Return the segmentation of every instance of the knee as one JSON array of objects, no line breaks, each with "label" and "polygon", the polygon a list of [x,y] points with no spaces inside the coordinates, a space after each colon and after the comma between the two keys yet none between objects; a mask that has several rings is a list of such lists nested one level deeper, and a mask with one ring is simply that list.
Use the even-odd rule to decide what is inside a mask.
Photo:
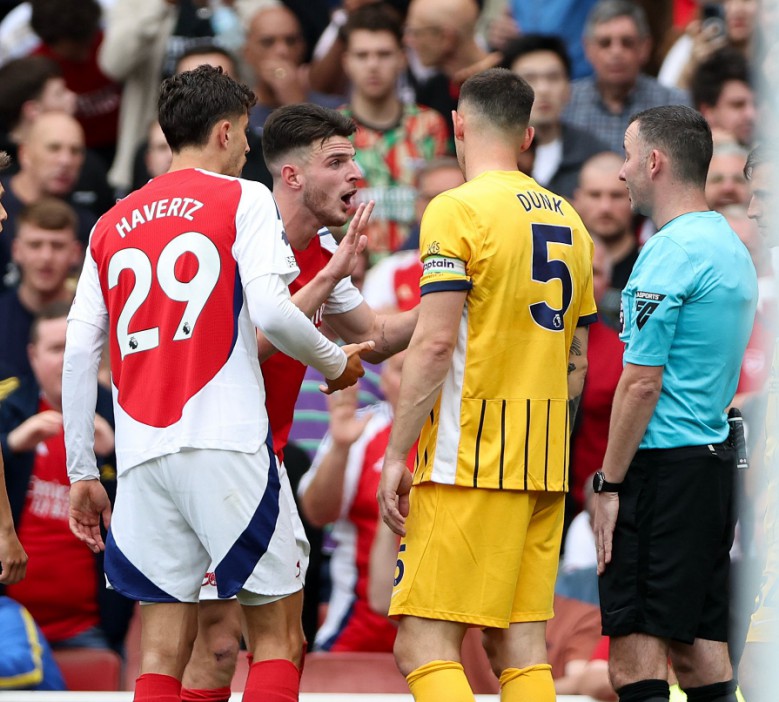
[{"label": "knee", "polygon": [[398,630],[393,647],[393,651],[398,668],[404,677],[407,676],[418,667],[415,663],[415,658],[407,636],[403,634],[402,630]]},{"label": "knee", "polygon": [[221,634],[212,638],[209,642],[209,654],[213,662],[220,668],[234,669],[236,665],[239,652],[239,639],[233,635]]}]

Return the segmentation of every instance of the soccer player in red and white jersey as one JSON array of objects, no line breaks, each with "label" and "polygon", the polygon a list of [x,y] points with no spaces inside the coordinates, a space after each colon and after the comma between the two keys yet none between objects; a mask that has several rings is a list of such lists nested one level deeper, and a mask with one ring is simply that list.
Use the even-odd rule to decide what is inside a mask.
[{"label": "soccer player in red and white jersey", "polygon": [[[274,178],[273,192],[284,224],[284,229],[301,272],[290,288],[294,303],[318,325],[324,320],[345,341],[354,343],[369,340],[375,343],[375,351],[362,357],[377,361],[406,348],[416,325],[417,311],[412,310],[399,314],[379,315],[367,304],[348,276],[366,242],[359,234],[371,210],[357,210],[362,219],[359,227],[352,226],[340,246],[323,226],[340,226],[346,223],[360,172],[354,160],[355,151],[349,139],[355,129],[353,122],[337,111],[311,104],[298,104],[278,108],[266,121],[263,134],[263,149],[266,162]],[[240,637],[240,612],[233,601],[212,599],[217,587],[205,585],[201,596],[200,629],[192,660],[187,669],[187,681],[196,680],[198,689],[183,691],[182,700],[227,700]],[[266,386],[266,403],[276,452],[282,456],[292,422],[294,408],[306,369],[305,365],[283,353],[272,354],[267,345],[261,343],[263,374]],[[307,559],[307,544],[302,531],[297,535],[302,547],[301,565],[304,572]],[[350,260],[340,250],[346,243],[356,246]],[[333,265],[334,255],[341,259]]]},{"label": "soccer player in red and white jersey", "polygon": [[[243,697],[247,702],[296,700],[301,639],[296,595],[302,586],[290,485],[278,467],[270,440],[255,328],[260,328],[275,347],[323,371],[330,391],[353,384],[362,373],[358,353],[372,348],[371,342],[341,349],[323,337],[290,300],[288,285],[299,272],[272,198],[265,186],[237,178],[246,160],[248,112],[255,99],[250,90],[211,66],[203,66],[165,80],[160,93],[159,121],[174,154],[171,170],[121,201],[101,218],[93,231],[69,320],[63,377],[63,410],[71,497],[70,528],[96,552],[105,548],[105,573],[114,589],[143,602],[141,674],[136,683],[135,702],[179,702],[182,676],[197,629],[197,604],[203,572],[214,561],[221,597],[236,596],[243,606],[254,657]],[[119,484],[113,516],[95,469],[92,437],[98,361],[105,336],[110,342]],[[104,546],[99,528],[112,523]]]}]

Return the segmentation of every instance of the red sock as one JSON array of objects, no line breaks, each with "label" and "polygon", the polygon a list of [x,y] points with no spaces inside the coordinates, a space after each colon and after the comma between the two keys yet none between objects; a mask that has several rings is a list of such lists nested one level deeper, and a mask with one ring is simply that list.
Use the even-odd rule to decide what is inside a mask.
[{"label": "red sock", "polygon": [[260,661],[251,665],[243,697],[243,702],[297,702],[299,698],[299,671],[292,661],[282,659]]},{"label": "red sock", "polygon": [[180,702],[181,696],[181,685],[180,681],[173,677],[165,675],[153,673],[146,673],[139,676],[136,680],[135,687],[134,702]]},{"label": "red sock", "polygon": [[215,689],[191,689],[182,687],[181,694],[181,702],[228,702],[231,695],[231,689],[229,686]]}]

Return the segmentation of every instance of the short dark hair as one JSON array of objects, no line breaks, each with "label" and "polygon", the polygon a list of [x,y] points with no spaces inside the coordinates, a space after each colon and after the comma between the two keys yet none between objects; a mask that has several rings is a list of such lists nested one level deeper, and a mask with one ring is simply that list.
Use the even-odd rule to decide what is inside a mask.
[{"label": "short dark hair", "polygon": [[72,230],[75,239],[78,226],[78,218],[74,209],[66,202],[56,197],[45,196],[22,208],[16,220],[17,232],[22,224],[28,223],[49,231],[57,231],[67,229]]},{"label": "short dark hair", "polygon": [[32,7],[30,23],[32,28],[45,44],[53,44],[61,40],[67,39],[82,43],[89,42],[95,35],[99,28],[102,11],[100,4],[95,0],[71,0],[65,3],[60,0],[31,0]]},{"label": "short dark hair", "polygon": [[534,99],[534,89],[521,77],[504,68],[492,68],[476,74],[465,81],[461,88],[458,107],[464,104],[472,105],[493,124],[499,129],[506,131],[513,131],[527,128]]},{"label": "short dark hair", "polygon": [[713,143],[711,129],[701,114],[692,108],[682,105],[666,105],[645,110],[631,117],[630,124],[637,122],[639,140],[649,149],[658,148],[669,158],[673,174],[682,182],[704,188],[713,151]]},{"label": "short dark hair", "polygon": [[364,30],[374,32],[386,31],[392,34],[396,39],[400,47],[403,42],[403,22],[398,12],[391,6],[384,2],[378,2],[364,5],[350,13],[346,22],[340,30],[340,37],[347,45],[351,33],[357,30]]},{"label": "short dark hair", "polygon": [[39,339],[39,328],[42,322],[58,319],[67,318],[71,308],[71,303],[64,301],[55,301],[42,308],[35,316],[30,326],[29,339],[29,344],[35,344]]},{"label": "short dark hair", "polygon": [[188,58],[195,56],[202,56],[210,54],[217,54],[226,58],[232,65],[234,69],[237,68],[237,62],[234,56],[226,49],[217,43],[209,41],[205,43],[192,46],[185,50],[176,60],[176,68],[183,61]]},{"label": "short dark hair", "polygon": [[35,55],[16,59],[8,62],[0,68],[0,130],[9,131],[17,126],[21,117],[23,105],[28,101],[40,98],[48,81],[62,76],[62,70],[56,62],[48,57]]},{"label": "short dark hair", "polygon": [[571,59],[564,43],[558,36],[539,34],[524,34],[508,43],[504,50],[501,66],[510,70],[515,61],[529,54],[539,52],[550,52],[557,55],[564,67],[567,76],[570,80],[572,73]]},{"label": "short dark hair", "polygon": [[205,146],[213,128],[222,119],[233,119],[247,114],[256,101],[255,95],[247,86],[232,79],[223,72],[222,68],[203,65],[195,69],[172,76],[163,81],[158,101],[160,126],[173,152],[178,152],[186,146]]},{"label": "short dark hair", "polygon": [[271,113],[264,125],[262,140],[264,158],[272,174],[276,175],[275,170],[279,161],[295,150],[308,147],[317,142],[321,144],[332,137],[337,136],[348,138],[357,130],[352,119],[337,111],[311,103],[299,103],[280,107]]},{"label": "short dark hair", "polygon": [[690,89],[693,105],[698,109],[704,105],[715,106],[720,99],[725,83],[732,81],[741,82],[751,87],[751,79],[748,61],[744,55],[736,49],[727,47],[716,52],[698,66],[691,77]]}]

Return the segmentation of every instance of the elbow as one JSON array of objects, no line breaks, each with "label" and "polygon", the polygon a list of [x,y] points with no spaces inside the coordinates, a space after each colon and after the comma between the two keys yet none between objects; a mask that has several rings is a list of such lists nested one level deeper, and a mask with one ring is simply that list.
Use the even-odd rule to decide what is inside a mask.
[{"label": "elbow", "polygon": [[453,338],[441,337],[435,337],[425,341],[423,345],[424,357],[434,364],[448,364],[452,357],[455,346],[455,341]]},{"label": "elbow", "polygon": [[655,403],[658,401],[662,387],[662,377],[641,377],[633,380],[629,386],[629,392],[635,399],[642,403]]}]

